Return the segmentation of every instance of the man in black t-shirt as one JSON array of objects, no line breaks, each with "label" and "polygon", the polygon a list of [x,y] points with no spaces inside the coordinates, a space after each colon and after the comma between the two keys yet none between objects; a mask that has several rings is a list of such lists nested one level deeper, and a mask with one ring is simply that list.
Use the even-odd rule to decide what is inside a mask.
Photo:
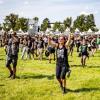
[{"label": "man in black t-shirt", "polygon": [[43,41],[42,37],[39,37],[37,48],[38,52],[39,60],[42,60],[43,54],[44,45],[44,41]]},{"label": "man in black t-shirt", "polygon": [[[19,47],[19,40],[17,36],[16,37],[16,33],[15,31],[10,39],[8,39],[7,52],[6,65],[6,66],[8,69],[10,73],[9,79],[11,76],[14,80],[16,76],[16,69],[18,57]],[[13,66],[13,70],[10,65],[11,65],[12,62]]]}]

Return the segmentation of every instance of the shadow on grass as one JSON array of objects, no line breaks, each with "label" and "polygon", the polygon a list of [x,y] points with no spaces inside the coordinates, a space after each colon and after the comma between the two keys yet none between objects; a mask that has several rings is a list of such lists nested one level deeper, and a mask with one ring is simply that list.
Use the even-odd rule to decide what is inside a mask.
[{"label": "shadow on grass", "polygon": [[69,65],[72,67],[82,67],[82,65]]},{"label": "shadow on grass", "polygon": [[[100,68],[100,65],[87,65],[85,66],[84,65],[84,69],[85,67],[89,68]],[[81,65],[71,65],[71,67],[82,67],[83,69],[83,66]]]},{"label": "shadow on grass", "polygon": [[0,58],[0,60],[5,60],[2,58]]},{"label": "shadow on grass", "polygon": [[97,65],[93,66],[95,65],[86,66],[89,68],[100,68],[100,65]]},{"label": "shadow on grass", "polygon": [[81,88],[79,89],[74,90],[68,89],[66,90],[69,92],[75,92],[73,93],[85,92],[98,91],[100,91],[100,88]]},{"label": "shadow on grass", "polygon": [[2,86],[6,86],[4,84],[0,84],[0,88]]},{"label": "shadow on grass", "polygon": [[34,75],[23,75],[19,77],[16,78],[21,79],[29,79],[27,78],[37,79],[48,78],[49,80],[54,79],[55,74],[54,76],[54,74],[50,75],[46,75],[40,74],[41,75],[36,75],[32,74]]}]

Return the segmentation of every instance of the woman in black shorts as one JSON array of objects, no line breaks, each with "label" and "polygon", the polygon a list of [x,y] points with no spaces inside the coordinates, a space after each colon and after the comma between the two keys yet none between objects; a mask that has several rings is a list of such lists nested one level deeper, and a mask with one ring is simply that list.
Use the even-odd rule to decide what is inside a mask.
[{"label": "woman in black shorts", "polygon": [[88,45],[86,44],[86,40],[84,39],[83,38],[82,43],[80,47],[81,59],[82,66],[84,67],[86,63],[86,58],[89,57],[88,49]]},{"label": "woman in black shorts", "polygon": [[61,90],[62,88],[63,93],[66,93],[66,75],[67,71],[69,74],[67,75],[70,75],[70,71],[68,61],[68,56],[67,52],[70,41],[70,37],[72,36],[69,36],[67,43],[65,39],[63,36],[60,36],[58,39],[58,43],[55,43],[50,37],[48,40],[48,44],[50,45],[54,45],[52,46],[56,47],[56,77],[58,81],[60,84]]}]

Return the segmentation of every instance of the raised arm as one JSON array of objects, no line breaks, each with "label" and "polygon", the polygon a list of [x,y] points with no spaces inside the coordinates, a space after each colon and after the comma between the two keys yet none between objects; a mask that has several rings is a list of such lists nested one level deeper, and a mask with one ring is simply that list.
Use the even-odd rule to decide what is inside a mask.
[{"label": "raised arm", "polygon": [[51,37],[48,37],[48,45],[52,45],[53,47],[57,47],[59,45],[53,41]]},{"label": "raised arm", "polygon": [[69,34],[68,39],[65,45],[67,49],[69,47],[71,39],[71,34]]}]

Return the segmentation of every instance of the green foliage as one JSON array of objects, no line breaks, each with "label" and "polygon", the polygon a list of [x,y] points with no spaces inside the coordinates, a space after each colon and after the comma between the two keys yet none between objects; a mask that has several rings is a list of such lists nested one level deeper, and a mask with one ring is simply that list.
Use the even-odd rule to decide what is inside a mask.
[{"label": "green foliage", "polygon": [[32,18],[36,21],[39,21],[39,18],[37,17]]},{"label": "green foliage", "polygon": [[80,31],[84,32],[82,31],[88,31],[89,29],[93,29],[91,30],[95,31],[95,25],[96,27],[95,23],[94,16],[93,14],[87,15],[83,15],[85,14],[78,16],[76,20],[74,21],[73,25],[74,31],[77,27]]},{"label": "green foliage", "polygon": [[28,21],[28,19],[23,17],[19,18],[18,15],[12,13],[10,14],[5,17],[3,25],[5,30],[8,31],[12,28],[14,31],[18,31],[20,28],[24,31],[27,31],[28,27],[27,25]]},{"label": "green foliage", "polygon": [[4,25],[4,29],[6,30],[10,30],[12,27],[13,31],[16,25],[16,21],[18,20],[18,15],[11,13],[11,14],[5,17],[3,25]]},{"label": "green foliage", "polygon": [[[55,31],[57,29],[62,32],[64,32],[67,27],[71,28],[71,32],[75,32],[74,31],[77,27],[80,31],[84,32],[82,31],[88,31],[88,29],[92,29],[92,31],[96,31],[95,32],[99,30],[96,28],[94,16],[93,14],[87,15],[83,15],[85,14],[78,16],[77,16],[76,20],[73,21],[73,27],[71,27],[72,25],[72,17],[68,17],[62,22],[64,23],[58,22],[58,21],[54,23],[54,25],[53,30]],[[24,31],[27,31],[28,29],[28,24],[27,26],[28,19],[23,17],[21,18],[18,17],[18,15],[12,13],[8,15],[7,15],[4,20],[3,27],[6,31],[9,31],[11,28],[15,31],[19,30],[20,28]],[[40,30],[45,32],[47,28],[51,28],[50,21],[48,18],[45,18],[42,23],[40,27]],[[32,18],[36,21],[39,21],[39,18],[37,17]]]},{"label": "green foliage", "polygon": [[18,20],[16,22],[16,27],[15,25],[14,30],[18,30],[17,31],[21,28],[23,31],[27,31],[28,29],[27,22],[28,24],[28,19],[23,17],[22,18],[18,18]]},{"label": "green foliage", "polygon": [[53,28],[54,32],[57,28],[59,31],[60,25],[61,27],[60,23],[61,22],[55,22]]},{"label": "green foliage", "polygon": [[72,17],[67,17],[64,21],[64,23],[63,21],[65,29],[68,27],[71,27],[72,21]]},{"label": "green foliage", "polygon": [[45,32],[47,28],[48,28],[52,27],[50,25],[50,20],[47,18],[45,18],[42,23],[41,26],[41,31],[44,31]]},{"label": "green foliage", "polygon": [[0,23],[0,30],[2,30],[2,27]]},{"label": "green foliage", "polygon": [[64,32],[64,27],[61,22],[55,22],[53,28],[54,31],[57,29],[62,32]]}]

